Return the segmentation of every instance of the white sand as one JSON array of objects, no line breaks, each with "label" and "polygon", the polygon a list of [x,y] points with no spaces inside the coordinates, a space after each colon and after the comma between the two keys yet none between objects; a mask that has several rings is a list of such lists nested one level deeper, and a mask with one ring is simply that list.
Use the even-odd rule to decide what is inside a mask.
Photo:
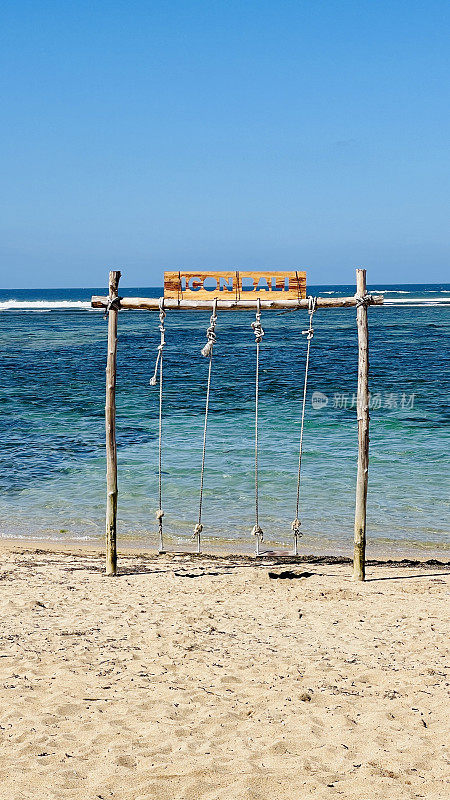
[{"label": "white sand", "polygon": [[270,580],[267,566],[237,566],[225,561],[127,557],[120,564],[131,572],[111,580],[101,574],[103,559],[98,555],[42,552],[2,544],[0,576],[1,637],[0,666],[0,797],[9,799],[145,800],[149,798],[203,800],[295,800],[342,797],[363,800],[448,797],[444,777],[449,775],[446,720],[446,645],[448,638],[445,614],[447,571],[373,567],[365,584],[352,583],[347,566],[298,566],[289,568],[314,574],[294,580]]}]

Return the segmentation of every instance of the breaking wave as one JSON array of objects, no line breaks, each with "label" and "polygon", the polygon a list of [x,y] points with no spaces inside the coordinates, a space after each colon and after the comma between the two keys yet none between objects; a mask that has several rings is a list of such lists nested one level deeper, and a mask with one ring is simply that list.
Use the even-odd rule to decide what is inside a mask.
[{"label": "breaking wave", "polygon": [[48,300],[24,301],[11,299],[6,301],[0,302],[0,311],[11,310],[29,310],[38,311],[62,309],[91,309],[90,301],[65,300],[53,301]]}]

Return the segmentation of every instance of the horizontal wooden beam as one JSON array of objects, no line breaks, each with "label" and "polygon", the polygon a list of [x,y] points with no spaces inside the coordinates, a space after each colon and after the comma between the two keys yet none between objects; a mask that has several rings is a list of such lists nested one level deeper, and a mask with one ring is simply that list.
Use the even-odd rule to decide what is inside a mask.
[{"label": "horizontal wooden beam", "polygon": [[[165,309],[182,310],[211,310],[213,305],[214,297],[209,300],[188,300],[164,299],[164,305]],[[308,299],[282,299],[264,300],[261,296],[261,308],[268,310],[292,310],[308,308]],[[127,310],[159,310],[159,298],[129,297],[120,298],[120,309]],[[257,306],[257,299],[247,300],[227,300],[217,299],[217,309],[221,311],[246,310],[255,310]],[[317,308],[338,308],[355,307],[359,301],[353,296],[340,298],[336,297],[317,298]],[[92,296],[91,303],[92,308],[105,308],[108,304],[109,298],[101,296]],[[366,295],[366,301],[368,305],[383,305],[383,295]]]}]

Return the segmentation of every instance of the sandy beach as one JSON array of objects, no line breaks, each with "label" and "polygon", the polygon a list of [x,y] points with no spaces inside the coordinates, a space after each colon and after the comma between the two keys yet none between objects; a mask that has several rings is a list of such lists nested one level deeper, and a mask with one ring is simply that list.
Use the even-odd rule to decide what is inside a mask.
[{"label": "sandy beach", "polygon": [[[449,771],[445,710],[447,702],[446,647],[448,640],[445,607],[449,569],[371,566],[366,584],[352,582],[347,564],[254,565],[250,560],[131,555],[120,559],[121,576],[105,578],[102,554],[80,549],[59,552],[5,542],[1,547],[0,585],[2,621],[0,661],[1,719],[0,797],[15,800],[57,798],[143,800],[148,798],[224,800],[328,798],[445,798]],[[298,577],[271,578],[288,569]]]}]

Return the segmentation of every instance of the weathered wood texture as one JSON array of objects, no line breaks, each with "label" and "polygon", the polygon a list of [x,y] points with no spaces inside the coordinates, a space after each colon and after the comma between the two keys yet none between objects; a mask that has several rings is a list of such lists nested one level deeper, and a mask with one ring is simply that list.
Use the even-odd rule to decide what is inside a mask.
[{"label": "weathered wood texture", "polygon": [[[106,438],[107,486],[106,521],[106,575],[116,575],[117,565],[116,531],[118,487],[117,478],[116,420],[116,404],[115,400],[116,382],[118,301],[108,311],[108,345],[106,375],[106,393],[105,416]],[[110,271],[109,276],[109,300],[117,299],[119,281],[121,275],[120,271]]]},{"label": "weathered wood texture", "polygon": [[[366,517],[369,456],[369,388],[368,384],[369,368],[368,339],[368,316],[366,303],[357,306],[358,354],[357,418],[358,430],[358,456],[355,511],[353,578],[362,582],[365,578]],[[357,296],[362,298],[366,297],[366,270],[357,268],[356,272],[357,286]]]},{"label": "weathered wood texture", "polygon": [[[187,300],[165,299],[164,305],[165,309],[182,310],[198,310],[211,311],[213,304],[214,297],[207,300]],[[123,297],[120,302],[120,308],[124,310],[159,310],[159,298],[131,297]],[[291,310],[308,308],[308,299],[297,300],[283,299],[269,300],[261,299],[261,310]],[[257,306],[257,299],[224,300],[220,297],[217,301],[217,309],[221,311],[250,310],[255,310]],[[335,298],[329,297],[325,298],[317,297],[317,308],[336,308],[355,307],[357,303],[354,297]],[[106,308],[108,301],[108,297],[102,296],[92,296],[90,305],[94,308]],[[383,305],[383,295],[371,296],[368,301],[370,305]]]},{"label": "weathered wood texture", "polygon": [[210,300],[214,298],[239,301],[258,297],[266,299],[306,299],[306,272],[296,270],[282,271],[278,270],[248,271],[231,270],[225,271],[213,271],[165,271],[164,276],[164,299],[174,299],[178,301],[186,299],[195,300]]}]

